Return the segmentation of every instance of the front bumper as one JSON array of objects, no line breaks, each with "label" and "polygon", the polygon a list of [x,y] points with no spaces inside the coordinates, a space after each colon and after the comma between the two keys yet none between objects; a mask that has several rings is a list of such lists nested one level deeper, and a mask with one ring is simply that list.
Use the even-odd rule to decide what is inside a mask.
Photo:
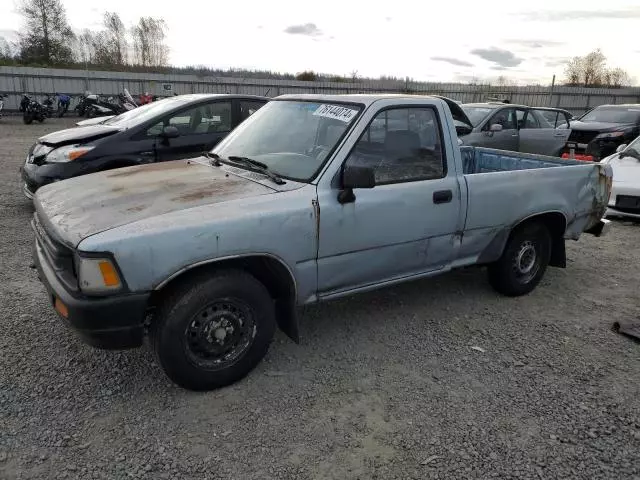
[{"label": "front bumper", "polygon": [[61,180],[67,179],[76,176],[80,173],[80,167],[72,162],[67,163],[45,164],[38,165],[33,163],[25,163],[20,169],[20,173],[24,183],[23,188],[23,192],[27,198],[32,198],[38,189],[45,185]]},{"label": "front bumper", "polygon": [[97,348],[106,349],[124,349],[142,346],[144,331],[144,321],[148,305],[150,293],[120,295],[111,297],[87,297],[70,293],[63,285],[48,262],[37,239],[34,245],[33,257],[39,277],[46,289],[51,303],[60,318],[69,326],[78,333],[84,342]]}]

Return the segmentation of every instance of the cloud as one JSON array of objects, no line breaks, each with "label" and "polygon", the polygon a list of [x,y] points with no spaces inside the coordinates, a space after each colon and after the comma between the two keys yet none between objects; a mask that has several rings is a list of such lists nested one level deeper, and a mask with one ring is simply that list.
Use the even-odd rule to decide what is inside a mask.
[{"label": "cloud", "polygon": [[506,43],[514,44],[529,48],[537,49],[538,48],[551,47],[560,46],[565,44],[565,42],[553,41],[552,40],[540,39],[525,40],[519,39],[511,39],[506,41]]},{"label": "cloud", "polygon": [[594,19],[598,20],[609,19],[621,19],[640,18],[640,7],[630,7],[632,8],[620,9],[582,10],[574,10],[564,11],[560,10],[548,11],[535,11],[524,12],[518,15],[528,20],[539,21],[570,21]]},{"label": "cloud", "polygon": [[565,65],[570,59],[569,57],[559,57],[557,58],[552,58],[547,60],[544,65],[547,67],[556,67]]},{"label": "cloud", "polygon": [[514,67],[522,63],[523,59],[516,56],[513,52],[494,47],[489,48],[480,48],[472,50],[470,53],[483,59],[494,63],[502,67]]},{"label": "cloud", "polygon": [[432,56],[431,60],[444,62],[449,63],[453,65],[467,67],[471,67],[475,66],[472,63],[454,58],[450,57],[440,56]]},{"label": "cloud", "polygon": [[317,27],[315,23],[305,23],[307,24],[291,25],[284,29],[285,33],[296,35],[312,36],[318,36],[322,35],[322,31]]}]

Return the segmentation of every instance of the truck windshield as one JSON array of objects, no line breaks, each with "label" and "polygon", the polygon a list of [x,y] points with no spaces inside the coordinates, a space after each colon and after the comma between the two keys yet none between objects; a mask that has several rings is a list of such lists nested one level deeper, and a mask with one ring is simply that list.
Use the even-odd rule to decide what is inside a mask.
[{"label": "truck windshield", "polygon": [[616,123],[621,124],[632,123],[636,123],[640,121],[640,106],[638,107],[597,107],[583,116],[579,121],[588,122]]},{"label": "truck windshield", "polygon": [[315,101],[283,100],[276,100],[268,103],[248,118],[211,151],[216,154],[223,160],[230,157],[249,157],[266,165],[271,171],[279,176],[293,180],[307,182],[314,177],[327,159],[330,153],[353,123],[362,109],[362,105],[329,103]]}]

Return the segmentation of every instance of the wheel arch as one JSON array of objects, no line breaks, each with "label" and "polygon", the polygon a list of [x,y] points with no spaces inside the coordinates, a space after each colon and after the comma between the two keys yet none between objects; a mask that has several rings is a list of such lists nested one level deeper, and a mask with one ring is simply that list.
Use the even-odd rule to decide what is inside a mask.
[{"label": "wheel arch", "polygon": [[151,303],[153,307],[168,291],[173,289],[178,285],[200,275],[213,274],[218,271],[235,269],[247,272],[263,284],[275,302],[277,323],[279,328],[295,342],[299,342],[299,330],[296,312],[297,292],[297,286],[295,276],[290,267],[280,258],[271,254],[261,253],[227,257],[201,261],[185,267],[172,274],[157,285],[152,292]]},{"label": "wheel arch", "polygon": [[483,264],[491,263],[498,260],[502,255],[506,246],[514,231],[528,224],[537,222],[543,224],[549,231],[552,240],[551,251],[550,266],[562,268],[566,268],[566,256],[564,236],[568,223],[566,216],[563,212],[556,210],[551,210],[540,213],[533,214],[517,221],[511,226],[500,231],[487,246],[480,255],[478,263]]}]

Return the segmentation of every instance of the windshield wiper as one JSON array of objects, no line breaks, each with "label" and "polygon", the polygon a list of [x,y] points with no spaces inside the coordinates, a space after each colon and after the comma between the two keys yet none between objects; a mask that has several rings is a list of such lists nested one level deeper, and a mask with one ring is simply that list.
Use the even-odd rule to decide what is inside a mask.
[{"label": "windshield wiper", "polygon": [[640,160],[640,152],[639,152],[633,148],[630,149],[628,148],[619,154],[619,158],[632,157],[637,159]]},{"label": "windshield wiper", "polygon": [[217,153],[208,152],[204,154],[205,157],[210,159],[210,164],[214,166],[221,166],[222,164],[220,161],[220,157]]},{"label": "windshield wiper", "polygon": [[238,163],[251,167],[254,170],[265,175],[271,179],[275,184],[281,185],[286,182],[279,176],[269,169],[268,165],[253,159],[247,157],[239,156],[229,156],[228,158],[231,162]]}]

